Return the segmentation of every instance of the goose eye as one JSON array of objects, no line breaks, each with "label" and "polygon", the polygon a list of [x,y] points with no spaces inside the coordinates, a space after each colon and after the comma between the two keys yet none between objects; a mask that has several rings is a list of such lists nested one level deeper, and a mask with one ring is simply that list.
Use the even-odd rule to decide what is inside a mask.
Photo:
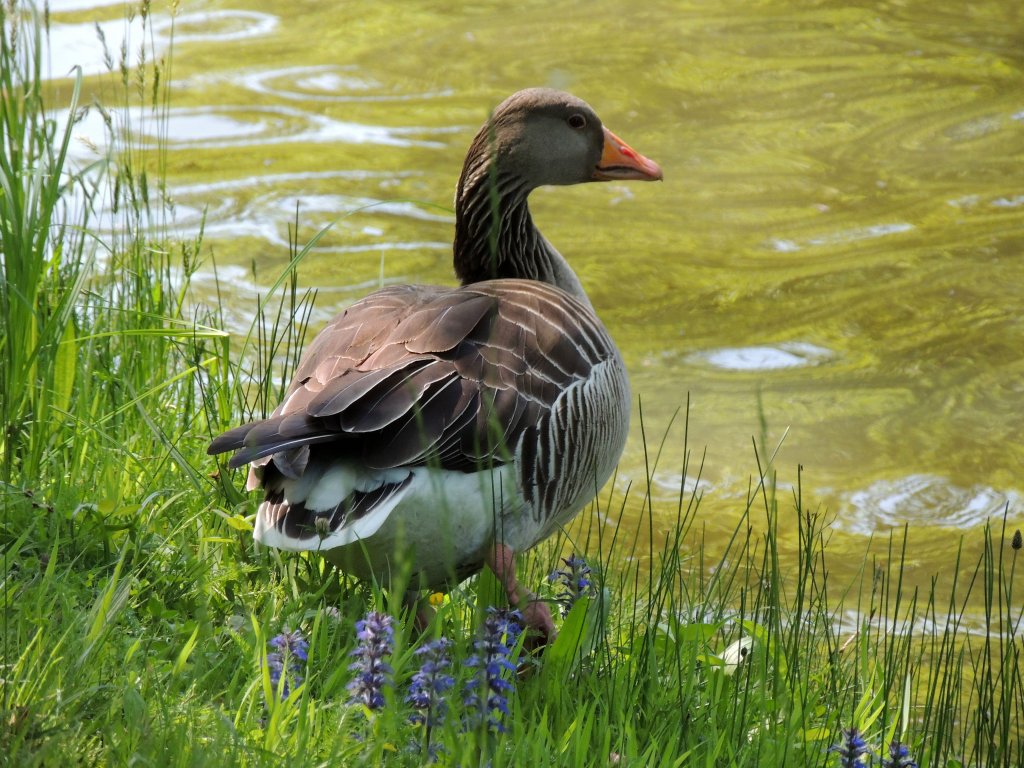
[{"label": "goose eye", "polygon": [[574,129],[581,129],[586,127],[587,122],[585,117],[581,114],[576,113],[568,117],[567,121],[568,125]]}]

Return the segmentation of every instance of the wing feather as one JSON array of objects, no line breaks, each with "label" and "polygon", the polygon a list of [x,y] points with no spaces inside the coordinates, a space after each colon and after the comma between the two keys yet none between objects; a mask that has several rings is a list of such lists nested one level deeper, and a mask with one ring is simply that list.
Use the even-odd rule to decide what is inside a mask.
[{"label": "wing feather", "polygon": [[305,466],[310,454],[294,453],[305,445],[323,458],[326,451],[380,469],[440,463],[441,467],[466,471],[510,461],[524,435],[536,435],[538,424],[569,386],[590,376],[595,366],[615,354],[613,344],[591,310],[553,286],[525,280],[495,280],[459,288],[396,286],[373,293],[331,321],[306,350],[288,394],[271,418],[228,431],[211,442],[209,453],[236,451],[229,464],[233,466],[278,455],[285,475],[291,476]]}]

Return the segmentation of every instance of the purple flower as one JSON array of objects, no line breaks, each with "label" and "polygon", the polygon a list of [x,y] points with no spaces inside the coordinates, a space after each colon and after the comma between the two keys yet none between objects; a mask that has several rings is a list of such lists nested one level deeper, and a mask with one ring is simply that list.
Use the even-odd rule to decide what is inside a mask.
[{"label": "purple flower", "polygon": [[556,570],[548,576],[548,580],[553,583],[557,582],[563,589],[556,595],[556,599],[561,605],[561,610],[563,617],[567,615],[578,599],[593,592],[591,577],[591,568],[587,565],[586,560],[574,554],[561,560],[565,565],[565,570]]},{"label": "purple flower", "polygon": [[419,671],[413,676],[407,700],[418,711],[411,716],[412,722],[425,724],[429,729],[442,723],[448,706],[442,695],[454,685],[454,678],[446,672],[451,666],[449,652],[451,641],[443,637],[419,647],[414,653],[423,660]]},{"label": "purple flower", "polygon": [[889,759],[883,759],[882,764],[883,768],[918,768],[917,763],[912,759],[907,746],[894,739],[889,746]]},{"label": "purple flower", "polygon": [[361,703],[371,710],[377,710],[384,706],[383,688],[389,681],[392,670],[384,658],[391,654],[393,641],[392,617],[373,610],[355,624],[359,645],[350,654],[358,659],[350,665],[349,669],[357,674],[348,684],[352,703]]},{"label": "purple flower", "polygon": [[290,632],[286,631],[273,638],[269,643],[270,646],[295,658],[305,663],[308,659],[308,643],[304,638],[299,630]]},{"label": "purple flower", "polygon": [[268,647],[275,649],[267,653],[266,662],[272,687],[276,692],[281,685],[281,701],[286,700],[292,691],[292,687],[301,684],[303,680],[302,672],[308,657],[308,643],[298,629],[292,632],[286,631],[269,640]]},{"label": "purple flower", "polygon": [[829,748],[828,752],[835,752],[840,756],[839,768],[858,768],[865,763],[860,759],[870,752],[857,727],[842,730],[842,740],[837,744]]},{"label": "purple flower", "polygon": [[[466,660],[466,665],[478,669],[479,673],[465,684],[464,705],[468,710],[477,712],[476,722],[485,716],[488,729],[498,732],[506,732],[499,716],[509,714],[507,692],[514,687],[507,677],[517,670],[510,657],[523,627],[523,618],[519,611],[511,609],[498,609],[489,607],[482,634],[474,642],[474,654]],[[486,687],[486,693],[483,701],[477,689]]]}]

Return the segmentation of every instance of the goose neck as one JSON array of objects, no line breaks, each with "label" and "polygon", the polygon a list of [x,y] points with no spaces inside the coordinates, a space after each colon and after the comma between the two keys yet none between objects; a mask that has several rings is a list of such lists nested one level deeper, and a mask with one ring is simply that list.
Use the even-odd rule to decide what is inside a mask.
[{"label": "goose neck", "polygon": [[555,285],[589,304],[579,280],[566,261],[538,230],[533,221],[527,202],[530,186],[514,174],[496,172],[492,163],[486,163],[474,172],[468,165],[460,182],[456,200],[456,231],[454,247],[454,263],[457,276],[464,285],[489,279],[512,278],[535,280]]}]

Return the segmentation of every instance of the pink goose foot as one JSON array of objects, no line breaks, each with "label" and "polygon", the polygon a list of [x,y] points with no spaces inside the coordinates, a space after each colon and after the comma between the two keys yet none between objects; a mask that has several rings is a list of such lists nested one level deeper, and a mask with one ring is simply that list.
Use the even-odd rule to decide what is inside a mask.
[{"label": "pink goose foot", "polygon": [[524,646],[530,650],[535,650],[553,642],[557,634],[549,606],[517,582],[514,553],[510,547],[496,542],[486,558],[486,564],[495,574],[505,590],[510,604],[521,612],[529,632]]}]

